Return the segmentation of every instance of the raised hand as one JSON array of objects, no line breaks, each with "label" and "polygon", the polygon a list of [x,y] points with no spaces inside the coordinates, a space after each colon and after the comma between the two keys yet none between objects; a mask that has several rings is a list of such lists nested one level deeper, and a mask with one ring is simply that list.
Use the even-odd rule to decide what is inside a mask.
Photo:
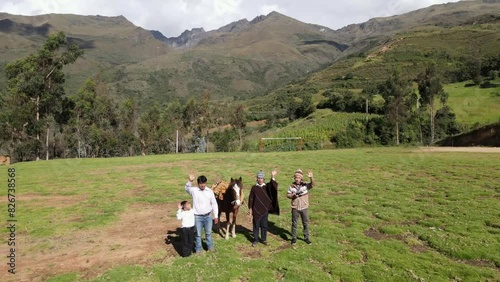
[{"label": "raised hand", "polygon": [[188,178],[189,182],[193,182],[195,178],[195,175],[193,174],[189,174]]},{"label": "raised hand", "polygon": [[307,175],[309,178],[313,178],[313,172],[312,171],[308,171]]}]

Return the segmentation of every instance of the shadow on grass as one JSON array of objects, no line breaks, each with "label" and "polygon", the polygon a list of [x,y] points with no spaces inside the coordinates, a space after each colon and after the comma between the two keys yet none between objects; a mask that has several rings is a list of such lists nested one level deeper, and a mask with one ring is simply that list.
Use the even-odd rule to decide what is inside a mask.
[{"label": "shadow on grass", "polygon": [[[174,231],[168,231],[166,235],[164,240],[166,245],[172,245],[177,253],[181,256],[182,256],[182,251],[183,245],[181,237],[182,232],[181,228],[178,228]],[[202,238],[202,250],[208,251],[208,245],[206,244],[205,233],[203,233]],[[216,232],[212,229],[212,236],[214,236]],[[194,236],[196,236],[195,232]],[[193,253],[194,255],[194,251],[193,249]],[[214,226],[216,226],[215,223]]]},{"label": "shadow on grass", "polygon": [[484,89],[495,88],[499,87],[500,85],[500,84],[497,84],[489,82],[484,82],[486,83],[482,83],[480,86],[480,88]]},{"label": "shadow on grass", "polygon": [[[273,222],[269,221],[268,224],[268,233],[278,236],[284,240],[286,241],[290,241],[291,239],[291,234],[289,231],[282,228],[278,226]],[[240,224],[236,224],[236,230],[235,230],[238,235],[241,234],[245,237],[247,241],[251,243],[254,242],[253,234],[253,230],[246,227]],[[220,235],[223,239],[224,238],[224,234],[218,233],[219,232],[215,224],[213,232]],[[259,231],[259,235],[260,237],[260,233]],[[252,225],[252,223],[249,224]]]},{"label": "shadow on grass", "polygon": [[[291,239],[291,235],[290,231],[287,230],[278,226],[273,222],[269,220],[268,225],[268,230],[267,228],[268,233],[278,236],[285,241],[290,241]],[[244,234],[244,235],[249,242],[254,242],[253,231],[254,230],[252,230],[240,225],[237,225],[236,230],[239,233]],[[259,231],[259,237],[260,235],[260,229]]]},{"label": "shadow on grass", "polygon": [[181,256],[182,256],[182,243],[180,235],[182,232],[181,233],[181,228],[178,228],[174,231],[168,231],[164,239],[165,240],[165,244],[169,245],[171,244],[174,248],[177,253]]},{"label": "shadow on grass", "polygon": [[[235,232],[238,234],[243,234],[250,242],[252,239],[251,232],[253,232],[238,222],[236,223]],[[225,233],[224,233],[227,227],[226,228],[226,223],[227,222],[223,221],[213,225],[213,230],[212,230],[214,234],[218,234],[221,238],[225,238]],[[231,237],[231,233],[230,236],[228,237]]]},{"label": "shadow on grass", "polygon": [[273,222],[269,222],[268,226],[268,230],[270,233],[280,237],[281,238],[286,241],[291,241],[291,232],[288,230],[278,226]]}]

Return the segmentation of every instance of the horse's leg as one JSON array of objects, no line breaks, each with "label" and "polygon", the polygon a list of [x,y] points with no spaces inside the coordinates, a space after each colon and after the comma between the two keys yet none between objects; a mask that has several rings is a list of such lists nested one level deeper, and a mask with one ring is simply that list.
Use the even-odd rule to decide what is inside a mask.
[{"label": "horse's leg", "polygon": [[218,233],[222,236],[223,236],[222,232],[221,223],[221,210],[219,210],[218,215],[217,231],[217,233]]},{"label": "horse's leg", "polygon": [[232,236],[233,238],[236,237],[236,233],[235,232],[237,216],[239,208],[240,207],[236,206],[235,207],[233,211],[232,229]]},{"label": "horse's leg", "polygon": [[225,212],[226,216],[226,228],[225,239],[227,240],[229,239],[230,227],[230,212]]}]

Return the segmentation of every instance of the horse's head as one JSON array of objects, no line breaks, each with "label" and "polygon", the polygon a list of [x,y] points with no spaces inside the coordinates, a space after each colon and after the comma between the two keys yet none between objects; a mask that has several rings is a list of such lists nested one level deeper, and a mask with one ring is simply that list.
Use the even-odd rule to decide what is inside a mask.
[{"label": "horse's head", "polygon": [[243,189],[242,178],[240,177],[239,179],[233,178],[232,177],[228,187],[231,191],[232,196],[231,203],[234,205],[240,206],[241,205],[243,201],[243,197],[242,190]]}]

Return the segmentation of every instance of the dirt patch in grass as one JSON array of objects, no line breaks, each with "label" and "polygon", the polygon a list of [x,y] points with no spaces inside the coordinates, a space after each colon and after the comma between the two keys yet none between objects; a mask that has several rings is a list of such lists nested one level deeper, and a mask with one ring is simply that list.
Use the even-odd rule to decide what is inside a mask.
[{"label": "dirt patch in grass", "polygon": [[495,262],[490,261],[482,260],[477,259],[479,260],[459,260],[459,262],[474,266],[481,267],[487,267],[494,268],[496,267],[494,263]]},{"label": "dirt patch in grass", "polygon": [[[16,240],[18,262],[16,266],[17,273],[14,277],[5,271],[0,274],[0,281],[44,281],[48,278],[67,273],[76,272],[84,279],[93,279],[116,266],[125,265],[133,265],[148,266],[160,263],[164,264],[180,256],[180,241],[177,237],[177,229],[181,224],[175,217],[177,206],[176,202],[166,204],[135,204],[130,206],[122,213],[114,224],[99,229],[83,230],[76,230],[63,235],[47,238],[38,238],[19,236]],[[237,236],[246,236],[249,244],[240,250],[242,257],[251,258],[261,258],[261,247],[270,248],[270,246],[251,247],[251,225],[244,211],[239,211],[237,229]],[[43,197],[36,195],[31,195],[27,198],[31,201],[43,200],[44,205],[64,206],[79,201],[78,197],[70,197],[58,196],[47,201]],[[224,239],[214,232],[213,236],[216,241],[216,248],[222,248]],[[279,251],[290,244],[289,242],[284,241],[275,249]],[[281,240],[278,235],[269,232],[267,236],[275,240]],[[225,216],[221,215],[221,220],[225,223]],[[167,235],[171,235],[172,240],[167,240]],[[77,221],[82,219],[73,218]]]},{"label": "dirt patch in grass", "polygon": [[378,241],[382,240],[393,239],[399,240],[403,242],[408,245],[411,250],[416,253],[420,253],[428,251],[429,248],[426,243],[418,239],[410,233],[401,234],[397,235],[389,235],[379,231],[376,227],[372,227],[364,232],[365,235]]},{"label": "dirt patch in grass", "polygon": [[[163,261],[170,256],[179,256],[173,245],[165,244],[164,234],[171,230],[176,230],[180,223],[173,217],[169,215],[175,215],[176,204],[146,205],[142,204],[130,206],[125,213],[121,214],[118,221],[113,225],[100,229],[77,231],[57,237],[35,239],[28,237],[19,237],[18,242],[18,263],[15,267],[19,270],[15,277],[15,281],[43,281],[50,277],[71,272],[77,272],[84,278],[93,278],[117,265],[132,264],[147,265]],[[13,277],[5,276],[6,271],[0,274],[0,280],[5,281]],[[162,251],[163,255],[158,257],[158,251]]]},{"label": "dirt patch in grass", "polygon": [[381,240],[392,238],[390,236],[381,232],[377,229],[373,228],[370,228],[364,232],[365,235],[378,241]]},{"label": "dirt patch in grass", "polygon": [[249,248],[245,248],[240,252],[242,253],[244,257],[251,258],[255,259],[258,258],[262,257],[261,251],[256,247],[247,247]]},{"label": "dirt patch in grass", "polygon": [[410,249],[415,253],[423,253],[429,250],[428,246],[424,245],[414,245],[410,246]]}]

